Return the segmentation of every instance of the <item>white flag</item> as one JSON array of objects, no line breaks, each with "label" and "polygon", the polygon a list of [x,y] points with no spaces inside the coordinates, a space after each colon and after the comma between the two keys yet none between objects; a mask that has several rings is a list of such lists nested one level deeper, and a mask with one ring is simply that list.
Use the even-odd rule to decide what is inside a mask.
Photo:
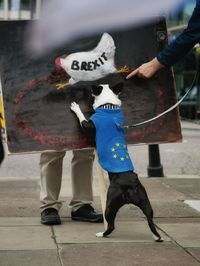
[{"label": "white flag", "polygon": [[34,52],[39,54],[42,53],[48,49],[54,48],[59,45],[75,38],[90,35],[102,31],[106,31],[114,29],[119,29],[145,22],[150,20],[150,17],[165,13],[176,8],[180,4],[184,2],[183,0],[50,0],[44,1],[44,5],[40,16],[40,20],[31,24],[30,29],[31,34],[28,39],[28,45]]}]

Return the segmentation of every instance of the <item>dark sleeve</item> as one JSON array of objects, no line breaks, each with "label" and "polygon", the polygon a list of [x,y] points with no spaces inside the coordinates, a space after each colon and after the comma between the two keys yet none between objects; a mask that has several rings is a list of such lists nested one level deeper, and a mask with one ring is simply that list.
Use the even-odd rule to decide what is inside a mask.
[{"label": "dark sleeve", "polygon": [[166,66],[171,66],[175,64],[177,62],[189,52],[194,46],[196,44],[200,42],[200,0],[197,0],[197,3],[192,15],[188,23],[188,25],[186,29],[166,48],[160,52],[157,56],[158,61],[162,64]]}]

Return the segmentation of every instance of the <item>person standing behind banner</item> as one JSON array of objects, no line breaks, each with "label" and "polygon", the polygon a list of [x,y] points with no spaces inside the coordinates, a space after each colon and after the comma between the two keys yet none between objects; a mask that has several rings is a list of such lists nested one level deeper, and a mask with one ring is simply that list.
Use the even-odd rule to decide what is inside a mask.
[{"label": "person standing behind banner", "polygon": [[[96,223],[103,222],[103,215],[96,213],[92,205],[93,199],[92,184],[93,172],[94,150],[93,148],[89,148],[85,149],[78,149],[72,151],[73,157],[71,163],[72,168],[71,172],[72,182],[72,199],[69,205],[71,209],[71,214],[72,220],[91,222]],[[59,200],[60,188],[61,190],[62,175],[63,159],[66,153],[67,152],[42,152],[40,159],[40,178],[41,183],[40,200],[42,204],[40,208],[41,210],[41,223],[47,225],[52,225],[61,224],[61,220],[59,215],[59,211],[63,203]]]},{"label": "person standing behind banner", "polygon": [[161,51],[155,58],[148,62],[143,64],[134,70],[128,75],[127,75],[126,79],[129,79],[135,76],[146,79],[150,78],[159,70],[164,67],[168,67],[172,66],[176,63],[188,53],[196,44],[200,42],[200,0],[196,0],[196,5],[193,12],[188,24],[187,28],[166,48]]}]

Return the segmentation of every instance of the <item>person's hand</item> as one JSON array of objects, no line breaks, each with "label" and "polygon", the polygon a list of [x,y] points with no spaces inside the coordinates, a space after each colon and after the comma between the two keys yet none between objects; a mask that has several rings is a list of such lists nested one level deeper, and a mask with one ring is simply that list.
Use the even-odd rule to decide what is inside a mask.
[{"label": "person's hand", "polygon": [[160,69],[164,67],[157,59],[158,58],[154,58],[154,59],[148,62],[143,64],[139,67],[131,72],[126,78],[126,79],[130,79],[132,77],[137,76],[141,78],[146,79],[150,78]]}]

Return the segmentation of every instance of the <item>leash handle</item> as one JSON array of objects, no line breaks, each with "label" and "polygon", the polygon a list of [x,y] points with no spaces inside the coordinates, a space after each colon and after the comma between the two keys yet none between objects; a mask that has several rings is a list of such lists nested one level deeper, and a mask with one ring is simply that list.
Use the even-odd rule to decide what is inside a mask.
[{"label": "leash handle", "polygon": [[125,129],[133,128],[139,126],[149,123],[159,118],[168,113],[177,107],[185,98],[191,91],[194,87],[199,78],[200,70],[199,72],[200,67],[200,63],[199,65],[195,73],[195,74],[194,78],[190,87],[186,92],[182,98],[175,104],[163,112],[156,116],[150,119],[146,120],[145,121],[130,125],[126,125],[122,126],[123,125],[118,125],[118,127]]}]

